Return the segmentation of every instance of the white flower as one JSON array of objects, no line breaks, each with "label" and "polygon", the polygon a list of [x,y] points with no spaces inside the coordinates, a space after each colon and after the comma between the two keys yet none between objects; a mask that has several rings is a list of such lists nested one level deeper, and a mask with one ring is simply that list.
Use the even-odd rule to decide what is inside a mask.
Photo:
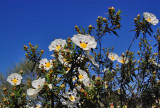
[{"label": "white flower", "polygon": [[61,53],[58,55],[58,59],[62,64],[68,66],[66,67],[71,67],[71,64],[67,63],[70,61],[66,61],[68,60],[62,56]]},{"label": "white flower", "polygon": [[95,60],[90,54],[90,50],[86,50],[85,53],[87,57],[92,64],[98,68],[99,68],[99,66]]},{"label": "white flower", "polygon": [[20,85],[22,77],[20,74],[16,73],[12,73],[12,74],[8,76],[7,81],[13,85]]},{"label": "white flower", "polygon": [[156,25],[160,22],[159,21],[154,14],[148,12],[144,12],[143,15],[146,21],[152,24],[152,25]]},{"label": "white flower", "polygon": [[34,108],[42,108],[42,105],[40,104],[36,104],[36,107]]},{"label": "white flower", "polygon": [[106,68],[101,71],[103,72],[105,72],[109,71],[109,68],[106,69]]},{"label": "white flower", "polygon": [[39,79],[32,81],[32,87],[33,85],[34,89],[33,88],[29,88],[27,91],[27,95],[28,95],[33,99],[35,99],[36,98],[38,93],[43,87],[45,82],[45,78],[43,78],[39,77]]},{"label": "white flower", "polygon": [[94,86],[89,78],[88,78],[84,80],[83,83],[85,86],[86,87],[87,87],[90,91],[93,86]]},{"label": "white flower", "polygon": [[44,69],[47,70],[51,69],[53,67],[52,62],[52,60],[49,60],[49,61],[45,58],[40,60],[39,68],[42,68],[40,67],[44,66]]},{"label": "white flower", "polygon": [[128,58],[124,57],[120,56],[122,57],[118,57],[117,60],[119,62],[123,64],[127,64],[129,62]]},{"label": "white flower", "polygon": [[85,81],[83,80],[88,79],[88,77],[87,73],[83,70],[82,71],[79,67],[78,71],[79,73],[78,79],[79,77],[79,81]]},{"label": "white flower", "polygon": [[63,105],[67,105],[67,106],[72,108],[77,106],[76,105],[78,102],[79,104],[79,97],[75,96],[77,95],[77,93],[76,89],[73,89],[73,92],[67,92],[64,94],[63,95],[64,97],[68,99],[69,100],[62,99],[62,103]]},{"label": "white flower", "polygon": [[97,42],[96,42],[94,37],[89,35],[75,34],[77,35],[74,35],[71,39],[73,42],[74,43],[78,46],[84,50],[90,50],[92,48],[96,48],[97,44]]},{"label": "white flower", "polygon": [[116,58],[120,57],[116,54],[111,52],[110,54],[109,52],[108,58],[113,61],[116,60],[118,59]]},{"label": "white flower", "polygon": [[49,51],[53,51],[54,50],[58,51],[62,49],[66,44],[66,40],[60,39],[55,39],[54,42],[53,40],[49,46]]},{"label": "white flower", "polygon": [[52,88],[52,84],[48,84],[49,89],[51,90]]}]

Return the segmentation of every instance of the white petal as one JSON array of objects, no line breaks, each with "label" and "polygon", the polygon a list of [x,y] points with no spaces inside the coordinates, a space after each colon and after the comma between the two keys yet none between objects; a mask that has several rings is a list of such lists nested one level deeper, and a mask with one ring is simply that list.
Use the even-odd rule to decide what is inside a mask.
[{"label": "white petal", "polygon": [[52,84],[48,84],[48,86],[50,89],[51,91],[52,87]]}]

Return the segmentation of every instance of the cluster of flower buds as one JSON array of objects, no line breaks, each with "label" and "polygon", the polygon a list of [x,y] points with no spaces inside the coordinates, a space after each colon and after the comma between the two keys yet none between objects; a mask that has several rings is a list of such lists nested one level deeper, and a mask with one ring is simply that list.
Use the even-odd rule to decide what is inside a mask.
[{"label": "cluster of flower buds", "polygon": [[115,13],[115,8],[113,7],[109,7],[108,10],[109,14]]},{"label": "cluster of flower buds", "polygon": [[7,105],[9,105],[9,100],[5,98],[3,98],[3,102]]},{"label": "cluster of flower buds", "polygon": [[27,59],[30,59],[35,62],[39,60],[40,56],[41,57],[44,52],[44,50],[40,50],[40,51],[37,50],[38,48],[37,44],[36,46],[34,46],[30,43],[29,42],[29,47],[25,45],[23,47],[26,52],[25,55]]}]

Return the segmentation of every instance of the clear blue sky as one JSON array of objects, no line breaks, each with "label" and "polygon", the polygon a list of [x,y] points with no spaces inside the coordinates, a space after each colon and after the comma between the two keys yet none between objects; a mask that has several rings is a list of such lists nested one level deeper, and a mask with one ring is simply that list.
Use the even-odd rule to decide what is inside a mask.
[{"label": "clear blue sky", "polygon": [[[48,47],[51,41],[52,41],[56,38],[61,38],[65,39],[69,36],[73,36],[76,32],[74,30],[74,25],[82,26],[86,28],[91,24],[96,26],[96,20],[97,16],[104,16],[104,18],[109,6],[114,6],[116,10],[121,9],[122,11],[122,15],[124,15],[122,21],[123,26],[119,32],[119,38],[113,35],[106,35],[109,37],[104,40],[105,42],[104,46],[111,48],[113,45],[115,48],[115,52],[119,54],[119,55],[125,51],[126,51],[129,45],[133,38],[134,34],[128,31],[134,29],[134,24],[133,22],[138,13],[142,15],[143,12],[150,12],[156,15],[159,20],[160,18],[160,10],[159,3],[160,5],[160,0],[101,0],[0,0],[0,72],[6,72],[7,69],[20,61],[25,58],[25,53],[23,50],[23,44],[27,45],[30,41],[33,45],[38,44],[40,48],[45,50],[44,57],[50,58],[51,52],[49,52]],[[138,44],[134,42],[130,50],[134,50]],[[154,26],[155,29],[160,26],[160,24],[156,25],[158,26]]]}]

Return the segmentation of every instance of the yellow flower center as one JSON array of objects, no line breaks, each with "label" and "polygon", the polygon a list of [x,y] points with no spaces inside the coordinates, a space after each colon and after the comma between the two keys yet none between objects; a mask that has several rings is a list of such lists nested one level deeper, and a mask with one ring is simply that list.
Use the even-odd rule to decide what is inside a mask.
[{"label": "yellow flower center", "polygon": [[83,77],[84,76],[80,74],[79,77],[79,79],[82,79]]},{"label": "yellow flower center", "polygon": [[111,59],[114,60],[116,58],[112,56]]},{"label": "yellow flower center", "polygon": [[81,44],[80,42],[80,46],[83,48],[86,48],[87,46],[87,44],[83,42]]},{"label": "yellow flower center", "polygon": [[72,81],[75,81],[75,78],[73,78]]},{"label": "yellow flower center", "polygon": [[121,63],[124,63],[126,61],[122,60],[121,59]]},{"label": "yellow flower center", "polygon": [[47,64],[46,62],[46,67],[49,68],[50,68],[51,64],[49,61]]},{"label": "yellow flower center", "polygon": [[148,22],[151,21],[151,18],[148,18],[147,20]]},{"label": "yellow flower center", "polygon": [[67,72],[68,71],[72,68],[67,68]]},{"label": "yellow flower center", "polygon": [[69,60],[68,62],[66,58],[65,59],[64,57],[63,62],[67,62],[68,64]]},{"label": "yellow flower center", "polygon": [[73,102],[74,100],[75,102],[75,97],[74,96],[70,96],[69,99],[69,100]]},{"label": "yellow flower center", "polygon": [[109,86],[106,84],[105,87],[106,88]]},{"label": "yellow flower center", "polygon": [[18,81],[18,80],[14,78],[13,80],[12,80],[15,85]]},{"label": "yellow flower center", "polygon": [[56,50],[59,50],[61,46],[59,45],[57,45]]}]

